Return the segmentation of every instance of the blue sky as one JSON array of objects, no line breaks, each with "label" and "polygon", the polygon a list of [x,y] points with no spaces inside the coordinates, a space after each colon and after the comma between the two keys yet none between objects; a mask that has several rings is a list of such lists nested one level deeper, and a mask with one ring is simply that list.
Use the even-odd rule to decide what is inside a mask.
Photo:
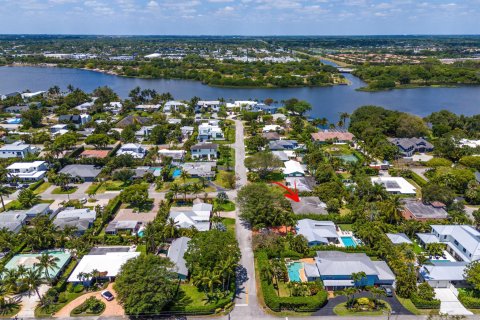
[{"label": "blue sky", "polygon": [[366,0],[120,0],[0,0],[0,33],[113,34],[117,34],[222,35],[340,35],[373,34],[480,34],[480,0],[394,0],[388,1]]}]

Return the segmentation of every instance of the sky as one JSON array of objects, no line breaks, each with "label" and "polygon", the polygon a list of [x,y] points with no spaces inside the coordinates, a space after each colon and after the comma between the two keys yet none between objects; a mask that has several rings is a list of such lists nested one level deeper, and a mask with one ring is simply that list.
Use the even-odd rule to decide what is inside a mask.
[{"label": "sky", "polygon": [[53,34],[153,35],[336,35],[409,34],[480,34],[480,0],[352,0],[0,0],[0,33]]}]

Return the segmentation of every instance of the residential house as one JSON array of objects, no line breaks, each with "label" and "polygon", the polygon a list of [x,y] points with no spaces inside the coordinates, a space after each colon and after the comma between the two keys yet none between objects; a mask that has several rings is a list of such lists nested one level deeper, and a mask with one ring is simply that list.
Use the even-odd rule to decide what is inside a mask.
[{"label": "residential house", "polygon": [[261,136],[270,141],[275,141],[280,140],[281,137],[279,133],[275,132],[264,132]]},{"label": "residential house", "polygon": [[248,100],[246,101],[235,101],[232,103],[227,103],[226,106],[227,109],[231,109],[238,108],[241,110],[251,110],[255,107],[254,106],[258,104],[256,101],[252,101]]},{"label": "residential house", "polygon": [[6,168],[8,170],[10,177],[14,177],[19,179],[19,180],[27,182],[31,182],[38,181],[44,178],[47,172],[48,168],[46,161],[34,161],[32,162],[17,162],[12,164]]},{"label": "residential house", "polygon": [[25,158],[27,155],[32,154],[38,152],[38,149],[27,144],[26,144],[22,141],[17,141],[15,142],[10,144],[4,145],[4,146],[0,148],[0,158]]},{"label": "residential house", "polygon": [[152,131],[155,126],[142,126],[135,134],[136,138],[139,139],[146,139],[150,136]]},{"label": "residential house", "polygon": [[380,176],[378,177],[371,177],[372,184],[379,184],[383,186],[389,194],[393,194],[416,195],[416,188],[412,185],[406,180],[402,177],[388,177]]},{"label": "residential house", "polygon": [[68,124],[72,123],[71,124],[75,125],[75,127],[79,128],[79,127],[84,125],[91,120],[91,116],[88,114],[81,114],[79,115],[61,115],[57,118],[59,123]]},{"label": "residential house", "polygon": [[191,136],[192,135],[194,131],[194,127],[192,126],[182,126],[180,129],[182,133],[183,138],[187,138]]},{"label": "residential house", "polygon": [[310,219],[302,219],[297,222],[296,229],[296,234],[301,235],[305,237],[307,241],[309,246],[323,245],[340,244],[339,235],[337,232],[337,228],[332,221],[318,221]]},{"label": "residential house", "polygon": [[208,101],[200,100],[199,102],[198,100],[195,110],[197,112],[210,111],[217,112],[220,110],[220,106],[223,104],[221,102],[217,100],[215,101]]},{"label": "residential house", "polygon": [[12,113],[19,114],[23,112],[27,111],[31,108],[27,105],[16,105],[18,106],[14,106],[4,107],[3,110],[4,113]]},{"label": "residential house", "polygon": [[77,180],[79,179],[86,182],[93,182],[100,173],[103,168],[92,165],[74,164],[70,165],[67,165],[58,172],[70,175],[73,179]]},{"label": "residential house", "polygon": [[208,231],[210,228],[210,218],[213,208],[211,204],[201,202],[197,202],[191,207],[171,207],[169,217],[173,219],[178,226],[182,228],[187,228],[195,227],[199,231]]},{"label": "residential house", "polygon": [[177,118],[169,118],[168,120],[167,118],[167,123],[170,124],[174,125],[181,124],[182,120],[183,119]]},{"label": "residential house", "polygon": [[179,101],[167,101],[164,106],[163,108],[163,112],[168,113],[175,112],[173,111],[178,111],[183,108],[187,108],[187,106],[186,104]]},{"label": "residential house", "polygon": [[281,150],[277,151],[272,151],[272,154],[279,158],[281,161],[285,162],[296,158],[296,156],[295,151],[291,150]]},{"label": "residential house", "polygon": [[86,149],[88,150],[84,150],[80,155],[80,158],[95,158],[102,159],[108,157],[109,154],[111,150],[94,150]]},{"label": "residential house", "polygon": [[124,128],[128,126],[133,124],[136,125],[146,125],[152,122],[152,119],[148,117],[143,117],[135,115],[128,115],[121,120],[117,122],[116,126],[119,128]]},{"label": "residential house", "polygon": [[445,209],[445,204],[438,202],[433,202],[429,204],[425,204],[421,201],[414,199],[405,199],[403,202],[403,207],[402,216],[407,220],[415,220],[424,222],[430,220],[434,220],[447,219],[449,215]]},{"label": "residential house", "polygon": [[386,233],[386,235],[390,240],[393,244],[397,245],[398,244],[404,244],[404,243],[408,244],[412,244],[412,242],[405,233]]},{"label": "residential house", "polygon": [[133,220],[122,220],[120,221],[111,221],[107,226],[105,230],[106,235],[107,234],[111,234],[115,235],[119,233],[127,233],[131,235],[133,235],[137,234],[140,228],[141,224],[139,221]]},{"label": "residential house", "polygon": [[353,141],[354,137],[355,136],[351,133],[344,130],[330,130],[326,129],[321,131],[314,133],[311,134],[312,140],[315,142],[322,143],[331,142],[341,144],[351,143]]},{"label": "residential house", "polygon": [[106,110],[114,114],[119,114],[123,106],[121,102],[111,102],[107,104],[106,103],[105,110]]},{"label": "residential house", "polygon": [[453,262],[444,261],[440,262],[432,262],[432,264],[424,265],[420,268],[419,275],[420,279],[428,283],[431,287],[436,288],[449,288],[453,285],[458,286],[466,286],[467,284],[464,276],[465,270],[468,264],[467,262]]},{"label": "residential house", "polygon": [[263,133],[268,132],[276,132],[284,129],[280,126],[275,124],[273,125],[265,125],[262,129],[262,131]]},{"label": "residential house", "polygon": [[202,143],[194,145],[190,148],[192,158],[195,159],[206,160],[216,159],[218,154],[218,145],[213,143]]},{"label": "residential house", "polygon": [[217,140],[224,140],[224,135],[221,128],[217,125],[213,125],[209,123],[203,123],[199,125],[198,130],[198,141]]},{"label": "residential house", "polygon": [[188,275],[188,269],[186,266],[186,262],[184,258],[184,255],[188,248],[188,243],[191,239],[187,237],[180,237],[180,238],[173,240],[168,250],[167,256],[175,265],[175,271],[177,272],[179,279],[183,280],[187,279]]},{"label": "residential house", "polygon": [[120,271],[122,266],[131,259],[138,257],[142,253],[135,251],[134,247],[127,247],[116,246],[112,247],[96,247],[91,250],[89,254],[82,257],[82,258],[68,278],[67,282],[74,283],[81,283],[88,286],[93,279],[90,277],[86,278],[82,275],[90,274],[95,270],[99,272],[99,276],[98,280],[104,280],[113,281]]},{"label": "residential house", "polygon": [[279,108],[278,106],[267,105],[262,103],[259,103],[254,106],[253,105],[252,111],[257,112],[262,112],[268,114],[276,114]]},{"label": "residential house", "polygon": [[77,234],[82,234],[92,226],[96,217],[96,211],[88,208],[79,209],[71,208],[65,208],[64,210],[59,212],[55,217],[53,224],[60,229],[63,229],[68,226],[75,227]]},{"label": "residential house", "polygon": [[86,102],[79,105],[75,107],[75,109],[85,113],[90,111],[89,110],[94,106],[94,101],[89,101],[91,102]]},{"label": "residential house", "polygon": [[289,160],[285,162],[284,163],[283,173],[284,177],[301,177],[305,176],[305,169],[303,165],[299,162],[294,160]]},{"label": "residential house", "polygon": [[188,163],[181,164],[182,170],[186,172],[192,177],[197,178],[201,178],[212,179],[216,176],[215,175],[216,162],[186,162]]},{"label": "residential house", "polygon": [[[326,289],[332,291],[341,290],[347,287],[360,286],[392,285],[395,281],[395,277],[392,271],[384,261],[373,261],[364,253],[348,253],[336,251],[318,251],[315,260],[316,271],[312,264],[305,263],[305,273],[308,280],[313,281],[321,279]],[[354,283],[352,277],[352,273],[357,273],[364,272],[367,276],[358,283]]]},{"label": "residential house", "polygon": [[10,93],[4,94],[0,94],[0,100],[4,100],[9,98],[18,96],[20,95],[21,97],[21,93],[19,92],[12,92]]},{"label": "residential house", "polygon": [[4,228],[14,233],[18,233],[26,223],[27,218],[26,214],[21,212],[9,211],[10,212],[5,212],[1,214],[0,215],[0,229],[4,229]]},{"label": "residential house", "polygon": [[147,152],[147,150],[140,144],[129,143],[122,145],[118,150],[116,154],[117,156],[122,155],[130,155],[134,158],[136,159],[140,159],[144,158]]},{"label": "residential house", "polygon": [[150,104],[146,104],[144,105],[137,105],[135,108],[136,110],[141,111],[153,112],[158,110],[162,107],[161,106],[160,104],[154,104],[156,105]]},{"label": "residential house", "polygon": [[295,140],[277,140],[275,141],[269,141],[269,145],[268,146],[271,151],[280,150],[293,150],[298,148],[299,146],[297,141]]},{"label": "residential house", "polygon": [[388,138],[388,141],[394,145],[398,148],[401,155],[405,157],[411,157],[415,153],[420,153],[429,152],[433,151],[433,145],[427,141],[423,138]]},{"label": "residential house", "polygon": [[50,128],[50,133],[54,134],[59,132],[64,131],[68,132],[68,125],[66,124],[55,124],[57,125],[52,125]]},{"label": "residential house", "polygon": [[461,261],[470,262],[480,260],[480,232],[468,225],[431,225],[431,233],[417,233],[420,243],[425,246],[430,243],[442,243],[446,244],[446,251],[452,255],[457,261]]},{"label": "residential house", "polygon": [[33,219],[39,216],[48,215],[52,212],[50,208],[50,204],[48,203],[40,203],[35,205],[29,209],[21,210],[10,210],[2,213],[1,216],[8,214],[6,215],[12,214],[10,215],[20,214],[23,220],[23,215],[27,216],[25,217],[23,221],[26,225],[27,224]]},{"label": "residential house", "polygon": [[286,185],[292,189],[296,189],[300,192],[312,192],[316,184],[314,177],[309,176],[306,176],[302,177],[285,177]]},{"label": "residential house", "polygon": [[327,207],[325,203],[321,201],[318,197],[312,196],[308,196],[306,197],[301,197],[299,202],[294,201],[290,201],[293,212],[298,215],[307,214],[311,214],[324,215],[328,214],[326,207]]},{"label": "residential house", "polygon": [[158,153],[161,159],[162,158],[168,157],[172,159],[172,164],[177,165],[183,163],[184,158],[186,154],[186,151],[184,150],[174,150],[164,149],[160,149],[158,152]]},{"label": "residential house", "polygon": [[475,149],[475,148],[480,147],[480,140],[465,139],[461,139],[459,142],[459,145],[462,147],[467,147]]}]

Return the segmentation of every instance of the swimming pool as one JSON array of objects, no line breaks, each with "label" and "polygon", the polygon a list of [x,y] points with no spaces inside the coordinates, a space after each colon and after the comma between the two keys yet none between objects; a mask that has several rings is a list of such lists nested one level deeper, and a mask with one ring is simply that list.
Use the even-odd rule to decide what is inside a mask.
[{"label": "swimming pool", "polygon": [[354,163],[358,162],[358,158],[353,154],[348,154],[350,155],[345,155],[335,156],[341,159],[345,162],[349,162]]},{"label": "swimming pool", "polygon": [[6,120],[7,124],[20,124],[22,120],[21,118],[11,118]]},{"label": "swimming pool", "polygon": [[301,282],[300,271],[303,267],[303,263],[299,262],[295,262],[288,264],[287,267],[289,279],[290,282]]},{"label": "swimming pool", "polygon": [[345,247],[356,247],[357,245],[357,244],[353,238],[354,237],[341,237],[341,240]]},{"label": "swimming pool", "polygon": [[181,174],[181,169],[175,169],[172,175],[173,178],[176,178],[180,176]]}]

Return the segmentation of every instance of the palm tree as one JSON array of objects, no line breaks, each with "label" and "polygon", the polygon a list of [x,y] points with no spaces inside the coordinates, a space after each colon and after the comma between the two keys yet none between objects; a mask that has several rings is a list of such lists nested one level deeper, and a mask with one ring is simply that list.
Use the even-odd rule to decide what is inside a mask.
[{"label": "palm tree", "polygon": [[44,303],[42,297],[39,292],[39,288],[42,284],[42,278],[39,271],[32,268],[27,271],[25,276],[23,279],[24,283],[28,288],[29,292],[34,291],[35,291],[40,301],[40,302]]},{"label": "palm tree", "polygon": [[368,287],[367,289],[372,295],[372,299],[376,305],[378,298],[387,296],[386,295],[386,291],[381,288],[372,286],[373,287]]},{"label": "palm tree", "polygon": [[361,271],[361,272],[352,273],[351,277],[355,287],[360,286],[361,286],[362,281],[367,278],[367,276],[365,272]]},{"label": "palm tree", "polygon": [[350,119],[350,114],[346,112],[341,112],[340,115],[339,124],[341,121],[342,125],[342,126],[346,124],[346,121],[349,117]]},{"label": "palm tree", "polygon": [[181,190],[180,191],[180,186],[176,183],[172,183],[170,186],[170,191],[173,195],[173,197],[175,200],[178,194]]},{"label": "palm tree", "polygon": [[149,253],[154,253],[156,252],[157,244],[156,238],[157,234],[156,225],[152,222],[148,222],[144,230],[144,238],[146,246],[146,252]]},{"label": "palm tree", "polygon": [[184,200],[186,203],[187,199],[187,195],[191,190],[191,185],[187,184],[184,185],[180,187],[181,190],[184,195]]},{"label": "palm tree", "polygon": [[196,184],[191,185],[191,191],[194,196],[198,196],[197,195],[203,192],[204,188],[198,183],[194,183]]},{"label": "palm tree", "polygon": [[18,200],[24,208],[30,208],[34,205],[40,201],[40,196],[36,194],[31,190],[27,188],[28,189],[24,189],[19,193],[18,198]]},{"label": "palm tree", "polygon": [[187,171],[182,170],[180,176],[180,177],[183,181],[183,183],[186,183],[186,181],[190,176]]},{"label": "palm tree", "polygon": [[355,292],[356,294],[358,290],[356,287],[348,287],[343,290],[339,291],[335,291],[335,295],[345,296],[348,299],[346,305],[349,310],[353,305]]},{"label": "palm tree", "polygon": [[9,291],[14,292],[16,292],[18,287],[19,275],[18,270],[14,269],[5,269],[3,273],[2,274],[3,286],[7,287]]},{"label": "palm tree", "polygon": [[10,193],[10,190],[6,187],[4,185],[0,185],[0,198],[3,210],[4,211],[5,211],[4,196],[6,196],[8,197]]},{"label": "palm tree", "polygon": [[40,257],[38,263],[36,263],[40,271],[40,272],[44,271],[46,279],[50,281],[51,281],[49,270],[55,271],[54,270],[59,267],[58,266],[59,258],[57,257],[51,256],[48,252],[44,252]]},{"label": "palm tree", "polygon": [[173,218],[169,217],[165,225],[165,236],[168,238],[175,238],[176,235],[178,230],[177,229],[177,223]]},{"label": "palm tree", "polygon": [[404,206],[399,195],[394,195],[390,197],[385,201],[384,202],[384,212],[386,216],[390,218],[390,224],[392,224],[395,220],[395,222],[399,221],[401,216],[401,212],[403,211]]},{"label": "palm tree", "polygon": [[261,269],[261,273],[262,277],[266,280],[268,284],[271,284],[275,275],[274,276],[274,271],[270,263],[269,263]]}]

